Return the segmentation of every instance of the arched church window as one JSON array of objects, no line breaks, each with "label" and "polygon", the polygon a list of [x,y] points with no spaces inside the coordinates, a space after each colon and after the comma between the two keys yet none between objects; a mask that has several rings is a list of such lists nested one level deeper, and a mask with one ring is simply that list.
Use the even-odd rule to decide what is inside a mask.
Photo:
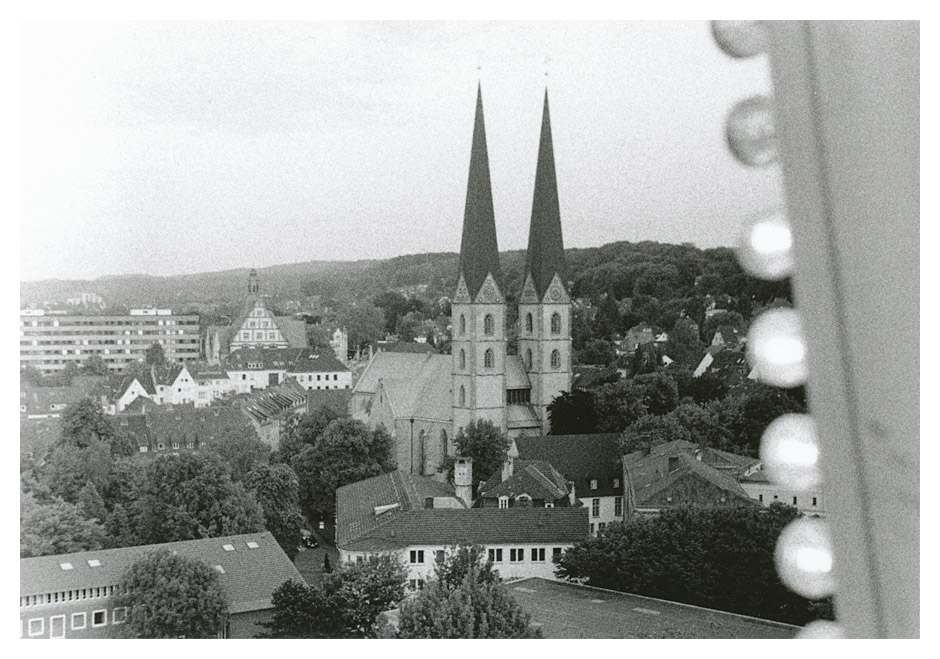
[{"label": "arched church window", "polygon": [[532,333],[533,329],[533,317],[531,313],[528,313],[526,317],[526,333]]},{"label": "arched church window", "polygon": [[560,356],[560,352],[556,349],[551,354],[551,367],[555,369],[560,368],[561,364]]},{"label": "arched church window", "polygon": [[561,320],[560,316],[557,312],[552,314],[551,321],[551,334],[561,334]]},{"label": "arched church window", "polygon": [[446,431],[442,429],[440,436],[440,456],[443,460],[443,458],[448,455],[448,437]]},{"label": "arched church window", "polygon": [[459,359],[460,369],[465,369],[466,367],[466,356],[465,352],[462,348],[460,351],[460,355]]},{"label": "arched church window", "polygon": [[466,321],[465,316],[461,313],[459,320],[459,325],[460,333],[461,335],[465,334],[466,330]]},{"label": "arched church window", "polygon": [[489,336],[494,334],[493,318],[491,314],[487,314],[484,319],[484,334]]},{"label": "arched church window", "polygon": [[525,366],[528,370],[532,368],[532,353],[531,349],[527,349],[526,353],[525,362]]},{"label": "arched church window", "polygon": [[487,349],[484,354],[484,368],[493,368],[494,362],[494,354],[491,349]]},{"label": "arched church window", "polygon": [[462,384],[459,389],[459,399],[458,397],[460,407],[466,407],[466,398],[465,389]]}]

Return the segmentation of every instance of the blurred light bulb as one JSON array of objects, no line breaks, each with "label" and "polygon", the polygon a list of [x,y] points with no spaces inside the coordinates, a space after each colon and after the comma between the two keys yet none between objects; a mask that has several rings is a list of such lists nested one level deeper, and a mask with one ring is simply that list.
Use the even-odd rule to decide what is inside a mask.
[{"label": "blurred light bulb", "polygon": [[805,382],[807,373],[805,344],[802,337],[801,324],[799,314],[794,309],[784,308],[775,308],[760,314],[754,321],[748,333],[747,352],[749,361],[756,370],[757,378],[770,385],[787,388],[798,386]]},{"label": "blurred light bulb", "polygon": [[735,58],[749,58],[764,52],[767,38],[766,29],[762,21],[744,20],[713,20],[711,24],[713,36],[720,49],[726,54]]},{"label": "blurred light bulb", "polygon": [[752,275],[767,280],[779,280],[788,277],[793,269],[792,235],[788,221],[781,212],[757,217],[746,225],[737,250],[737,258],[742,267]]},{"label": "blurred light bulb", "polygon": [[763,434],[760,444],[760,456],[772,482],[792,489],[804,491],[818,487],[822,481],[820,468],[818,462],[819,454],[818,441],[814,422],[808,414],[785,414],[772,421]]},{"label": "blurred light bulb", "polygon": [[777,160],[778,152],[777,139],[772,110],[772,104],[769,98],[761,94],[741,101],[734,106],[726,121],[726,134],[729,147],[737,159],[745,165],[759,167],[771,164]]},{"label": "blurred light bulb", "polygon": [[806,625],[796,636],[797,639],[841,639],[845,638],[843,630],[841,626],[835,622],[823,620],[816,620]]},{"label": "blurred light bulb", "polygon": [[775,560],[778,572],[785,585],[798,594],[811,599],[820,599],[830,595],[834,592],[833,555],[827,524],[818,518],[798,518],[785,527],[778,538],[775,553]]}]

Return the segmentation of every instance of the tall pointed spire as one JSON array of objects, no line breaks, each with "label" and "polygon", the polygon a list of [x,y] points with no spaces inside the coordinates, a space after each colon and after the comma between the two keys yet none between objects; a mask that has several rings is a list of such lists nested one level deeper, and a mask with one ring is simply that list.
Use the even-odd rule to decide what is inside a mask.
[{"label": "tall pointed spire", "polygon": [[495,219],[485,132],[481,89],[478,84],[478,90],[471,153],[465,212],[457,279],[463,275],[470,297],[474,299],[489,273],[493,275],[497,285],[502,285],[495,225]]},{"label": "tall pointed spire", "polygon": [[564,252],[549,111],[547,88],[545,95],[530,228],[528,247],[524,272],[531,276],[540,300],[556,274],[560,277],[562,285],[568,287],[568,273]]}]

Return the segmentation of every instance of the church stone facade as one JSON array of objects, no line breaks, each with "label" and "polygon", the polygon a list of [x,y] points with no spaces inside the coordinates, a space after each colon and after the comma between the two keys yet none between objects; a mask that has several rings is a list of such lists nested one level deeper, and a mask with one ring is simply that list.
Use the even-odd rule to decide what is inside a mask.
[{"label": "church stone facade", "polygon": [[508,306],[506,285],[500,268],[481,92],[478,88],[463,229],[455,292],[452,301],[452,355],[397,355],[380,351],[373,358],[354,389],[350,412],[373,427],[384,426],[395,438],[400,470],[421,474],[433,474],[447,454],[453,455],[453,438],[460,429],[478,420],[488,420],[514,438],[547,434],[550,428],[547,406],[571,385],[571,306],[563,244],[547,92],[545,97],[523,288],[518,292],[518,354],[508,354],[507,327]]}]

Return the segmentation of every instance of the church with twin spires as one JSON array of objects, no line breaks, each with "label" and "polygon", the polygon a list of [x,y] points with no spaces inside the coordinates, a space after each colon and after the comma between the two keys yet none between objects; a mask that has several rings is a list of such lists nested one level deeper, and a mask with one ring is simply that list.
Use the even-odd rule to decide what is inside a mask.
[{"label": "church with twin spires", "polygon": [[517,354],[508,354],[506,287],[500,266],[481,92],[478,88],[461,245],[451,317],[451,355],[376,352],[354,388],[350,404],[350,414],[374,428],[382,425],[394,437],[399,470],[417,474],[437,474],[445,456],[454,454],[453,439],[459,429],[477,420],[488,420],[514,438],[547,434],[550,430],[548,404],[571,386],[571,308],[563,243],[547,91],[545,95],[527,251],[522,288],[518,292]]}]

